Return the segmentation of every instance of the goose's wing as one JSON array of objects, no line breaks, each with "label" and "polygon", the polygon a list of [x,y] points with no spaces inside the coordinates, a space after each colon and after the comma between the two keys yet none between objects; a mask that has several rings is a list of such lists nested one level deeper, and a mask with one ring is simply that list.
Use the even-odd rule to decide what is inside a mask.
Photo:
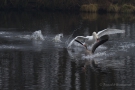
[{"label": "goose's wing", "polygon": [[75,40],[85,40],[87,38],[83,36],[78,36],[76,37],[72,40],[71,41],[68,45],[68,47],[66,48],[68,48],[72,45]]},{"label": "goose's wing", "polygon": [[98,32],[97,34],[99,38],[102,36],[112,34],[121,33],[125,33],[125,30],[116,29],[112,29],[108,28],[103,30]]}]

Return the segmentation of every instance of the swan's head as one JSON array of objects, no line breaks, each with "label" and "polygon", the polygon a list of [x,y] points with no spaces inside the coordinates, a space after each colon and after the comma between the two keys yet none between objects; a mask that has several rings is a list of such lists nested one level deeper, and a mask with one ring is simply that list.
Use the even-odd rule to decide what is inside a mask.
[{"label": "swan's head", "polygon": [[98,36],[96,32],[93,32],[92,34],[95,40],[97,41],[98,40]]}]

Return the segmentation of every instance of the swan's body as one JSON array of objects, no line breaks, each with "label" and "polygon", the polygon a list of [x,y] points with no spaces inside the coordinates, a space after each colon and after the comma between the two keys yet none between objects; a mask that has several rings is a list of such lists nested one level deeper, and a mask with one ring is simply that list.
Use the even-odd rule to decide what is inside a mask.
[{"label": "swan's body", "polygon": [[99,46],[109,40],[109,36],[107,35],[103,35],[105,36],[100,37],[97,42],[93,44],[91,51],[88,50],[87,45],[85,45],[81,42],[77,40],[74,40],[77,42],[84,46],[85,46],[86,50],[86,53],[91,54],[93,54],[98,46]]},{"label": "swan's body", "polygon": [[94,32],[93,31],[92,36],[85,36],[87,37],[83,36],[78,36],[76,37],[69,43],[68,48],[70,48],[74,41],[77,40],[84,41],[84,45],[88,45],[87,46],[91,45],[97,41],[98,39],[99,38],[105,35],[108,35],[118,33],[124,33],[125,31],[126,30],[112,29],[106,28],[108,29],[104,29],[104,30],[97,32],[99,33]]},{"label": "swan's body", "polygon": [[62,42],[61,39],[63,36],[63,34],[58,34],[52,39],[56,42]]},{"label": "swan's body", "polygon": [[87,44],[87,46],[92,44],[97,41],[98,37],[98,36],[95,31],[94,33],[93,31],[92,36],[85,36],[87,37],[82,36],[78,36],[76,37],[69,43],[68,47],[69,49],[75,40],[84,41],[83,45],[84,44]]},{"label": "swan's body", "polygon": [[40,30],[33,32],[33,34],[31,35],[31,39],[36,40],[44,40],[44,38],[42,34],[41,30]]},{"label": "swan's body", "polygon": [[[107,35],[103,35],[105,36],[100,37],[98,41],[99,42],[94,43],[91,50],[88,50],[86,45],[85,48],[87,49],[81,48],[75,48],[77,47],[70,49],[68,49],[68,52],[71,57],[75,57],[73,56],[77,57],[76,56],[80,57],[82,54],[88,56],[86,55],[90,55],[94,54],[95,50],[101,45],[108,41],[109,40],[109,36]],[[75,40],[77,43],[83,46],[84,46],[83,43],[78,40]],[[72,53],[72,51],[73,51],[73,52]]]}]

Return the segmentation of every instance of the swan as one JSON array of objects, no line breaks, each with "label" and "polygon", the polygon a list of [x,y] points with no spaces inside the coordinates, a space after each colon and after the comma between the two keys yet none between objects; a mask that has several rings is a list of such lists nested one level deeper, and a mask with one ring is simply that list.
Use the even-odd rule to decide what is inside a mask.
[{"label": "swan", "polygon": [[88,50],[87,46],[84,46],[83,43],[78,40],[76,40],[74,41],[81,45],[85,47],[83,48],[78,48],[76,47],[71,49],[67,49],[69,56],[72,58],[78,59],[83,58],[84,54],[85,56],[89,56],[93,55],[96,50],[96,48],[99,48],[97,47],[108,41],[109,40],[109,36],[107,35],[102,36],[101,38],[99,38],[98,42],[94,43],[91,50]]},{"label": "swan", "polygon": [[41,30],[39,30],[34,32],[33,32],[31,36],[31,39],[36,40],[44,40],[44,36],[42,34]]},{"label": "swan", "polygon": [[62,42],[61,39],[63,36],[62,32],[61,34],[58,34],[52,39],[56,42]]},{"label": "swan", "polygon": [[84,41],[83,45],[87,45],[87,46],[91,45],[95,42],[98,41],[99,38],[105,35],[108,35],[118,33],[125,33],[125,30],[116,29],[112,29],[109,28],[105,29],[101,31],[97,32],[99,33],[94,32],[93,31],[92,36],[85,36],[87,37],[83,36],[78,36],[76,37],[72,40],[71,41],[68,45],[67,49],[68,48],[70,48],[74,41],[77,40]]},{"label": "swan", "polygon": [[93,44],[91,51],[89,50],[88,50],[87,46],[78,40],[74,40],[77,42],[82,45],[86,48],[86,53],[90,54],[94,54],[95,51],[97,47],[101,45],[109,40],[109,36],[107,35],[103,35],[105,36],[101,36],[98,40],[98,41]]}]

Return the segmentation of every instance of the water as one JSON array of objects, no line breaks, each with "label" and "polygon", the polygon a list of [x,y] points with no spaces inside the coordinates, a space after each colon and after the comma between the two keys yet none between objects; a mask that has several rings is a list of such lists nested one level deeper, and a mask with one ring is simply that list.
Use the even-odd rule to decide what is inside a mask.
[{"label": "water", "polygon": [[[3,90],[134,90],[135,86],[135,52],[134,54],[135,46],[135,26],[134,15],[105,14],[101,15],[95,14],[89,14],[81,13],[83,14],[73,13],[63,13],[41,12],[0,12],[0,65],[0,89]],[[77,36],[85,35],[91,35],[93,31],[99,31],[106,28],[115,28],[122,29],[126,30],[125,34],[116,34],[110,36],[110,40],[96,50],[94,55],[89,56],[82,51],[83,47],[79,48],[74,48],[73,52],[66,48],[70,40]],[[45,40],[34,40],[30,38],[33,32],[38,31],[36,30],[41,30]],[[63,42],[53,42],[55,35],[62,33],[64,37],[60,40]]]}]

